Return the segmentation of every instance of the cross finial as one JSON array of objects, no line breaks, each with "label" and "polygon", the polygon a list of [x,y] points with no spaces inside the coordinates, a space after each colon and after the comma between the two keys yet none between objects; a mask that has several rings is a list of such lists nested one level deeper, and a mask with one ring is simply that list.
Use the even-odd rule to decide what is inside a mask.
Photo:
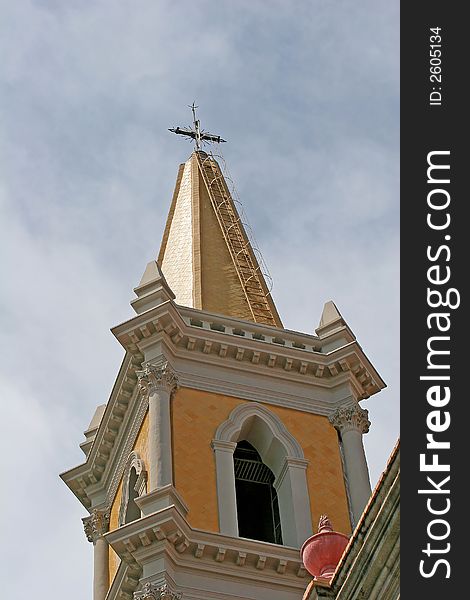
[{"label": "cross finial", "polygon": [[194,100],[192,104],[188,107],[191,108],[193,116],[193,121],[196,122],[196,109],[200,107],[196,106]]},{"label": "cross finial", "polygon": [[202,143],[206,142],[209,143],[222,143],[227,141],[218,136],[204,131],[200,126],[200,122],[196,117],[196,111],[197,107],[194,101],[189,108],[191,108],[193,117],[193,128],[187,127],[182,128],[178,127],[169,129],[171,132],[189,137],[195,141],[195,147],[197,151],[201,150]]}]

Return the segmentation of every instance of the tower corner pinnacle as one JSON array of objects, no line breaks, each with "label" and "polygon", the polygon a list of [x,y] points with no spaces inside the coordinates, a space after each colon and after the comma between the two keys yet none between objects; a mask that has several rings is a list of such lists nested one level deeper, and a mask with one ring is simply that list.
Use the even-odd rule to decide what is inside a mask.
[{"label": "tower corner pinnacle", "polygon": [[349,328],[345,320],[338,309],[335,303],[331,300],[329,300],[324,305],[319,324],[315,332],[319,337],[323,337],[332,333],[344,327]]},{"label": "tower corner pinnacle", "polygon": [[131,306],[138,315],[165,302],[175,299],[175,295],[168,284],[157,262],[153,260],[148,263],[138,286],[133,290],[137,297],[131,301]]}]

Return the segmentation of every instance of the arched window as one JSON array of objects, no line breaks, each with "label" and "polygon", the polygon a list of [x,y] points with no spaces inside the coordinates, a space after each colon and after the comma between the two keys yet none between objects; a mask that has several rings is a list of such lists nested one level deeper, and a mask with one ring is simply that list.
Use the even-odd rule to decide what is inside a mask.
[{"label": "arched window", "polygon": [[282,544],[282,536],[277,493],[273,485],[275,478],[273,472],[265,465],[256,449],[247,440],[241,440],[237,445],[234,454],[234,465],[237,506],[237,513],[239,536],[252,539],[274,543]]},{"label": "arched window", "polygon": [[125,524],[140,518],[141,514],[140,508],[136,505],[135,499],[146,492],[146,484],[147,474],[144,465],[137,452],[132,452],[129,457],[123,475],[122,496],[119,513],[119,527]]},{"label": "arched window", "polygon": [[[265,406],[254,402],[248,402],[238,406],[233,410],[228,419],[219,426],[212,441],[215,456],[218,506],[219,528],[221,533],[233,536],[243,535],[243,528],[239,528],[237,504],[238,500],[237,491],[241,489],[240,477],[235,476],[234,454],[240,441],[246,447],[247,442],[256,452],[261,464],[269,469],[273,477],[270,483],[277,496],[279,510],[280,524],[282,543],[292,547],[300,547],[312,533],[311,512],[307,483],[306,472],[308,462],[305,458],[301,447],[279,418]],[[244,521],[246,511],[242,508],[241,517]],[[270,514],[275,519],[275,507]],[[239,446],[237,456],[242,450],[243,446]],[[257,519],[261,518],[257,511]]]},{"label": "arched window", "polygon": [[141,512],[134,499],[139,496],[138,492],[135,488],[137,481],[138,477],[137,472],[135,467],[132,467],[130,471],[129,480],[128,492],[128,496],[126,510],[124,520],[125,524],[129,523],[140,518]]}]

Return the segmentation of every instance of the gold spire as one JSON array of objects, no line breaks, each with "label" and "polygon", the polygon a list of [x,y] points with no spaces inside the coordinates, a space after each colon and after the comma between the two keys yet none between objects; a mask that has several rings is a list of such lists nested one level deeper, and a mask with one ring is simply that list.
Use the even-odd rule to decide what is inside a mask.
[{"label": "gold spire", "polygon": [[241,221],[219,165],[213,156],[201,151],[194,151],[186,163],[180,166],[170,209],[158,258],[158,262],[170,287],[176,296],[176,302],[182,305],[265,324],[283,327],[259,264]]}]

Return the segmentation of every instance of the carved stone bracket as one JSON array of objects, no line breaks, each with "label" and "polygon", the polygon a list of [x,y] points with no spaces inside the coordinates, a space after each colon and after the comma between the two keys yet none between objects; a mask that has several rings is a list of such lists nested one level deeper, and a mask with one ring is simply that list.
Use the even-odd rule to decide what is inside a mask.
[{"label": "carved stone bracket", "polygon": [[174,392],[177,387],[178,381],[177,375],[171,366],[166,360],[158,364],[154,364],[148,363],[144,365],[142,370],[137,372],[139,389],[143,395],[150,395],[156,391],[163,389],[170,393]]},{"label": "carved stone bracket", "polygon": [[340,408],[333,413],[329,418],[329,420],[335,428],[343,434],[348,431],[353,430],[359,431],[362,435],[368,432],[371,424],[368,418],[368,411],[362,408],[358,405]]},{"label": "carved stone bracket", "polygon": [[108,531],[109,525],[110,513],[109,509],[94,509],[90,515],[82,519],[86,536],[89,542],[93,542],[94,543]]},{"label": "carved stone bracket", "polygon": [[156,584],[148,582],[143,586],[142,590],[134,593],[134,600],[182,600],[182,593],[171,590],[167,583],[161,584]]}]

